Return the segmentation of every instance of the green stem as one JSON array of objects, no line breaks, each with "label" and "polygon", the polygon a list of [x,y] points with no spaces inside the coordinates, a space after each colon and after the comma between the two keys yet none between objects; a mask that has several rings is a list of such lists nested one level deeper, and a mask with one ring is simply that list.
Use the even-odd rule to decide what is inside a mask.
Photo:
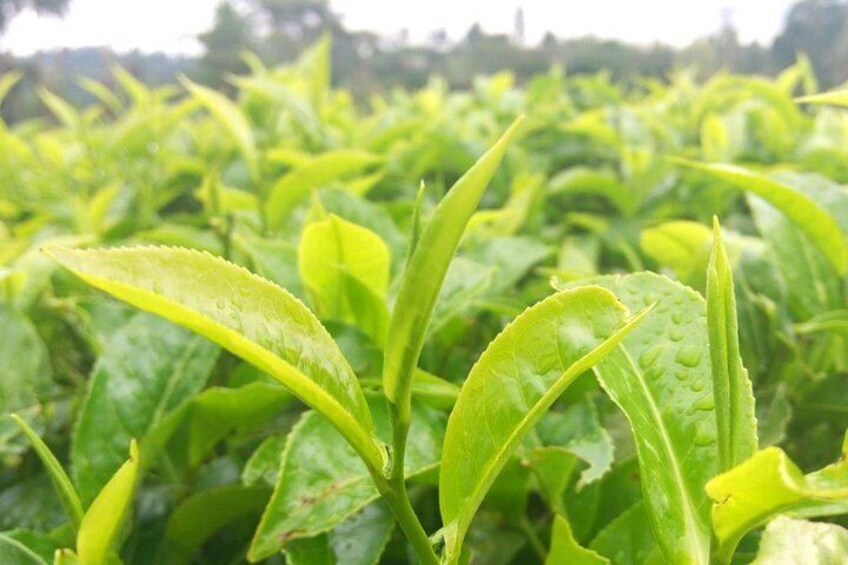
[{"label": "green stem", "polygon": [[404,471],[405,451],[410,422],[410,410],[399,409],[395,404],[390,403],[390,408],[393,433],[392,465],[390,474],[387,478],[379,469],[371,469],[371,474],[377,488],[389,506],[401,528],[415,551],[421,565],[439,565],[439,560],[423,527],[411,504],[405,484],[405,475]]},{"label": "green stem", "polygon": [[403,482],[398,485],[394,479],[388,479],[378,472],[372,469],[372,477],[379,491],[391,509],[397,521],[414,550],[421,565],[439,565],[439,560],[435,553],[432,545],[412,506]]}]

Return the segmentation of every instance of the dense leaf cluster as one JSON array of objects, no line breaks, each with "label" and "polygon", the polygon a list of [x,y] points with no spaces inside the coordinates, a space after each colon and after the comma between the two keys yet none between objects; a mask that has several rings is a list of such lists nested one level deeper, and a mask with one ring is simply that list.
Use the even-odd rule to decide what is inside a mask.
[{"label": "dense leaf cluster", "polygon": [[[330,89],[330,45],[322,40],[294,66],[270,69],[249,58],[250,74],[235,78],[236,100],[194,83],[152,90],[118,69],[118,92],[90,83],[100,104],[79,110],[48,91],[38,93],[60,125],[32,122],[0,128],[0,544],[2,563],[230,563],[245,560],[297,564],[450,563],[833,563],[848,560],[848,476],[844,381],[848,367],[848,118],[842,93],[814,95],[809,65],[790,67],[775,81],[722,74],[699,86],[686,74],[626,91],[600,78],[569,78],[552,71],[518,91],[507,73],[477,80],[468,92],[449,92],[437,82],[418,92],[399,91],[359,109],[346,92]],[[0,101],[17,78],[0,78]]]}]

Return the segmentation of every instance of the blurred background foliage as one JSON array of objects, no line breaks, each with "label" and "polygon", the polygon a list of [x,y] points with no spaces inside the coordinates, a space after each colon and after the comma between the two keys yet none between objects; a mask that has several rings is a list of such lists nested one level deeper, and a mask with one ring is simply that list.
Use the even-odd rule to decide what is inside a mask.
[{"label": "blurred background foliage", "polygon": [[[770,45],[741,42],[729,15],[717,32],[680,49],[657,43],[646,46],[589,37],[563,40],[548,32],[537,45],[525,41],[523,10],[517,8],[512,34],[487,34],[475,23],[459,41],[451,41],[444,30],[435,29],[425,43],[412,44],[404,31],[392,37],[347,29],[326,0],[227,0],[219,5],[213,27],[198,37],[205,51],[198,57],[136,52],[118,54],[107,48],[61,49],[23,57],[0,53],[0,73],[16,70],[24,73],[23,83],[5,102],[1,115],[7,123],[49,115],[43,105],[29,93],[42,86],[76,105],[92,104],[97,99],[79,84],[79,76],[98,81],[111,88],[115,86],[111,70],[117,64],[148,85],[171,84],[181,73],[204,85],[235,92],[227,77],[248,70],[241,54],[252,51],[268,66],[292,62],[324,33],[332,35],[334,86],[348,89],[358,101],[399,86],[411,89],[422,88],[433,75],[441,76],[450,88],[469,88],[475,77],[510,68],[520,85],[553,67],[561,67],[571,75],[604,72],[615,83],[632,84],[647,78],[667,79],[675,69],[692,68],[702,80],[720,71],[775,76],[803,53],[808,57],[822,88],[834,87],[848,79],[848,4],[842,0],[801,0],[789,11],[782,30]],[[0,33],[13,15],[28,7],[42,13],[62,14],[70,0],[0,0]]]}]

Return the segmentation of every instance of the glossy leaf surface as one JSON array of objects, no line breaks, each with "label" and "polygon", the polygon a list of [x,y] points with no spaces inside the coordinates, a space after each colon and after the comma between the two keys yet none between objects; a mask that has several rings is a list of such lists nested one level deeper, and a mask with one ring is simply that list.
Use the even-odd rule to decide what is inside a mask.
[{"label": "glossy leaf surface", "polygon": [[210,255],[185,249],[145,248],[82,251],[65,249],[50,250],[53,257],[88,283],[140,308],[157,314],[212,340],[280,381],[302,400],[326,416],[351,443],[360,455],[375,468],[383,468],[384,453],[373,437],[370,412],[355,376],[333,340],[310,311],[299,301],[283,289],[235,265]]},{"label": "glossy leaf surface", "polygon": [[482,500],[511,455],[526,434],[577,376],[588,370],[618,345],[627,333],[637,326],[641,318],[627,321],[628,312],[612,293],[594,286],[558,293],[529,308],[502,331],[489,345],[472,369],[464,384],[448,423],[439,480],[440,507],[445,530],[446,559],[454,563],[459,557],[463,539]]},{"label": "glossy leaf surface", "polygon": [[709,358],[705,302],[696,292],[665,277],[650,273],[637,273],[618,277],[600,277],[586,281],[611,289],[632,311],[656,303],[655,311],[624,340],[622,346],[606,357],[595,370],[601,385],[628,418],[636,443],[646,508],[655,535],[667,559],[674,562],[708,563],[710,541],[709,500],[703,488],[717,471],[716,424]]}]

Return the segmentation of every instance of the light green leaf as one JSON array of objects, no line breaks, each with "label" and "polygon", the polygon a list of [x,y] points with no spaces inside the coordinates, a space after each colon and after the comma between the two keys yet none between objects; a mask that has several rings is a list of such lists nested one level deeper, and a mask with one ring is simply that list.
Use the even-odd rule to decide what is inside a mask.
[{"label": "light green leaf", "polygon": [[707,227],[700,223],[680,220],[668,222],[643,230],[640,236],[640,246],[645,254],[662,266],[670,269],[682,283],[703,289],[704,275],[709,259],[712,240],[712,234]]},{"label": "light green leaf", "polygon": [[751,383],[741,358],[732,269],[723,242],[718,219],[714,217],[713,248],[707,272],[707,314],[713,390],[716,408],[717,439],[719,471],[723,472],[745,461],[756,452],[758,443],[755,404]]},{"label": "light green leaf", "polygon": [[47,471],[53,485],[69,517],[77,528],[83,516],[83,508],[78,494],[73,484],[61,465],[49,448],[37,434],[15,413],[10,416],[28,438]]},{"label": "light green leaf", "polygon": [[347,520],[330,532],[311,538],[295,540],[285,550],[288,565],[374,565],[379,562],[382,553],[395,525],[394,519],[388,508],[380,502],[375,502]]},{"label": "light green leaf", "polygon": [[589,369],[619,344],[626,334],[643,319],[644,313],[628,321],[627,311],[612,293],[596,286],[557,293],[543,300],[520,315],[492,341],[469,373],[449,420],[439,480],[440,507],[445,531],[445,556],[449,563],[455,563],[459,558],[464,537],[482,500],[513,452],[527,433],[575,378]]},{"label": "light green leaf", "polygon": [[[313,412],[307,414],[291,431],[283,454],[277,485],[254,537],[247,557],[252,561],[264,559],[283,548],[295,539],[312,537],[335,527],[353,514],[378,498],[378,494],[367,469],[324,419]],[[445,417],[440,412],[417,406],[413,412],[405,464],[406,477],[410,477],[434,468],[438,464]],[[379,435],[388,439],[391,435],[388,411],[384,400],[380,398],[371,404]]]},{"label": "light green leaf", "polygon": [[281,228],[291,212],[298,205],[307,200],[313,191],[335,181],[358,174],[382,162],[383,158],[374,154],[357,150],[336,150],[323,153],[308,161],[285,175],[274,184],[265,203],[268,225],[273,231]]},{"label": "light green leaf", "polygon": [[522,121],[520,117],[487,152],[457,181],[437,207],[428,224],[421,234],[407,265],[389,325],[390,342],[386,349],[383,375],[385,392],[390,402],[399,406],[400,413],[408,411],[412,376],[422,349],[429,321],[443,280],[469,219],[476,209],[488,184],[494,175]]},{"label": "light green leaf", "polygon": [[676,162],[689,168],[701,171],[760,197],[778,209],[812,240],[828,259],[835,270],[841,275],[848,275],[848,236],[843,234],[837,221],[827,210],[803,193],[780,181],[734,165],[700,163],[677,159]]},{"label": "light green leaf", "polygon": [[196,493],[184,500],[170,515],[166,528],[165,534],[169,547],[168,563],[189,563],[206,540],[228,524],[240,518],[253,514],[258,515],[270,496],[270,490],[265,486],[247,487],[236,485],[225,485]]},{"label": "light green leaf", "polygon": [[560,515],[555,515],[551,538],[550,550],[545,561],[545,565],[609,565],[610,561],[591,550],[581,547],[574,538],[568,520]]},{"label": "light green leaf", "polygon": [[90,284],[141,309],[152,312],[210,339],[280,381],[299,398],[327,417],[372,468],[382,469],[385,461],[385,450],[374,438],[370,412],[356,377],[331,337],[310,311],[292,295],[272,283],[220,258],[187,249],[142,247],[107,250],[75,250],[55,248],[49,252],[55,259]]},{"label": "light green leaf", "polygon": [[181,82],[194,98],[200,102],[225,128],[234,140],[244,158],[252,178],[257,179],[259,175],[258,155],[251,126],[247,119],[238,106],[222,94],[182,77]]},{"label": "light green leaf", "polygon": [[379,236],[372,231],[331,214],[326,219],[309,224],[302,235],[298,256],[298,262],[301,279],[314,300],[316,313],[322,318],[356,324],[379,345],[384,344],[388,318],[386,302],[391,259],[388,247]]},{"label": "light green leaf", "polygon": [[[785,511],[803,512],[803,516],[814,517],[818,506],[828,503],[848,500],[848,462],[845,458],[834,464],[805,476],[783,451],[775,447],[769,447],[759,452],[743,463],[711,480],[705,488],[713,502],[712,517],[714,531],[719,543],[715,553],[720,562],[728,564],[738,543],[746,533],[765,523],[775,515]],[[830,513],[825,507],[821,513],[826,514]]]},{"label": "light green leaf", "polygon": [[137,444],[133,441],[130,445],[130,458],[113,476],[101,491],[87,510],[82,520],[77,537],[77,551],[80,563],[87,565],[104,565],[112,553],[117,552],[123,525],[129,516],[134,492],[139,478],[141,462]]},{"label": "light green leaf", "polygon": [[[796,319],[807,320],[814,316],[845,307],[844,293],[838,273],[839,269],[830,263],[826,254],[805,232],[804,228],[791,222],[773,205],[753,195],[749,195],[748,202],[755,223],[773,256],[778,270],[785,282],[789,307]],[[844,237],[848,238],[848,196],[843,187],[819,175],[780,173],[775,179],[801,193],[832,215]]]},{"label": "light green leaf", "polygon": [[835,524],[809,522],[780,516],[768,525],[761,540],[758,555],[751,565],[791,565],[795,564],[814,565],[842,565],[848,555],[848,530]]},{"label": "light green leaf", "polygon": [[538,485],[539,491],[549,508],[555,513],[564,515],[566,511],[563,502],[563,494],[571,481],[573,473],[577,466],[578,460],[576,456],[562,447],[552,446],[543,446],[531,450],[526,455],[522,463],[529,466],[533,472],[533,477]]},{"label": "light green leaf", "polygon": [[205,339],[163,320],[140,313],[110,337],[92,372],[89,391],[75,427],[71,452],[74,475],[83,500],[91,501],[125,460],[120,451],[133,439],[138,440],[147,459],[152,460],[146,441],[165,424],[171,414],[180,410],[205,386],[218,355],[218,348]]},{"label": "light green leaf", "polygon": [[594,370],[601,385],[628,418],[636,442],[646,509],[657,540],[668,562],[708,563],[710,542],[709,501],[703,487],[716,474],[717,466],[715,404],[712,390],[705,302],[696,292],[665,277],[651,273],[637,273],[623,276],[591,278],[584,283],[603,286],[616,293],[628,308],[634,311],[656,302],[655,311],[623,341],[623,345],[605,358]]}]

